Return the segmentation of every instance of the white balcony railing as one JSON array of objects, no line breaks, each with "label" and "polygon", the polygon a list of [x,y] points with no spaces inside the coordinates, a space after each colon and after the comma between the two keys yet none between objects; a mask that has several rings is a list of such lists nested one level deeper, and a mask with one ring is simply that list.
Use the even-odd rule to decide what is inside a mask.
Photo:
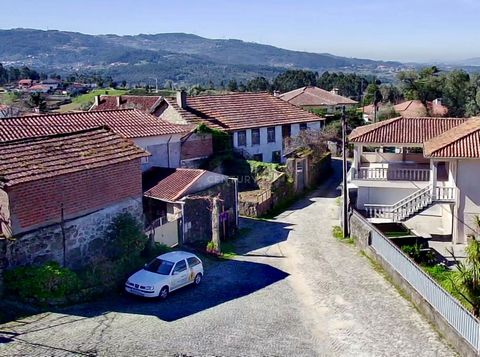
[{"label": "white balcony railing", "polygon": [[404,220],[426,208],[434,202],[451,202],[455,200],[455,187],[435,187],[435,197],[433,194],[433,190],[431,185],[418,190],[394,204],[389,205],[379,204],[365,204],[364,207],[368,218],[379,218],[388,219],[396,222]]},{"label": "white balcony railing", "polygon": [[394,168],[384,167],[380,168],[374,167],[361,167],[357,169],[356,168],[354,178],[358,180],[378,180],[382,181],[393,180],[416,181],[429,181],[430,177],[430,169],[406,168]]}]

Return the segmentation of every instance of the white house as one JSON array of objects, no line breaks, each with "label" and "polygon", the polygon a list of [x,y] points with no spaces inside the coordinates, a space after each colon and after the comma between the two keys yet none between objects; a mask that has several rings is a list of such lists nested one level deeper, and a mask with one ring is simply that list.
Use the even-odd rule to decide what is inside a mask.
[{"label": "white house", "polygon": [[374,222],[394,221],[403,223],[409,228],[424,236],[432,235],[451,236],[453,243],[465,243],[468,235],[476,230],[474,222],[475,217],[480,214],[480,193],[476,179],[480,176],[480,118],[413,118],[399,117],[355,129],[348,138],[354,145],[354,158],[349,175],[349,189],[353,206]]},{"label": "white house", "polygon": [[237,150],[249,157],[259,161],[272,162],[283,162],[283,138],[296,135],[302,130],[319,130],[323,127],[325,119],[303,110],[280,99],[268,93],[238,93],[219,95],[211,95],[187,97],[185,92],[178,92],[176,99],[165,99],[159,110],[160,117],[172,123],[193,124],[204,123],[211,128],[224,131],[230,134],[233,146]]},{"label": "white house", "polygon": [[346,97],[339,95],[337,87],[330,91],[329,91],[313,86],[308,86],[300,88],[279,95],[280,98],[289,103],[304,109],[325,109],[329,113],[334,113],[340,111],[343,107],[347,108],[351,108],[357,105],[358,102]]}]

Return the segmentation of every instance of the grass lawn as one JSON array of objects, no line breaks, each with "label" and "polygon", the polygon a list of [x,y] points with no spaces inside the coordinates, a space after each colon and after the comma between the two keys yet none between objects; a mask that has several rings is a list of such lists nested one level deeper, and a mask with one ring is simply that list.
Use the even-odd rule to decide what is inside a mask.
[{"label": "grass lawn", "polygon": [[123,89],[97,89],[90,92],[76,97],[72,97],[72,103],[63,106],[57,111],[61,112],[65,112],[75,110],[79,110],[83,106],[94,102],[95,95],[105,95],[105,94],[118,96],[126,93],[127,91]]}]

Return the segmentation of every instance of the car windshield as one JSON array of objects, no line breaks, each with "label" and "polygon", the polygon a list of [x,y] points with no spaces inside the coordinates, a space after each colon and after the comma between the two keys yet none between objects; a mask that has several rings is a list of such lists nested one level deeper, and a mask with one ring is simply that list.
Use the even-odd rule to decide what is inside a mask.
[{"label": "car windshield", "polygon": [[160,259],[156,258],[151,262],[144,268],[145,270],[163,275],[169,275],[174,264],[174,263]]}]

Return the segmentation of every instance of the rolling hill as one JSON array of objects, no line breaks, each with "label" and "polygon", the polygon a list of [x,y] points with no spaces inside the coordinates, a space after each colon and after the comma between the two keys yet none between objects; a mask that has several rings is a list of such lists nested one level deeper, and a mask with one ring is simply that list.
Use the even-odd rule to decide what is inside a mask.
[{"label": "rolling hill", "polygon": [[233,78],[244,81],[259,75],[270,78],[289,68],[309,69],[315,71],[358,71],[373,74],[379,66],[386,68],[398,68],[400,63],[341,57],[328,54],[321,54],[286,50],[272,46],[235,40],[209,39],[194,35],[181,33],[171,33],[148,35],[143,34],[126,36],[112,35],[89,35],[71,32],[52,30],[47,31],[28,29],[12,29],[0,31],[0,62],[5,64],[26,65],[41,70],[66,74],[75,71],[97,71],[112,76],[119,81],[125,79],[130,82],[149,82],[153,77],[158,78],[160,82],[168,80],[181,84],[207,83],[211,80],[216,83]]}]

